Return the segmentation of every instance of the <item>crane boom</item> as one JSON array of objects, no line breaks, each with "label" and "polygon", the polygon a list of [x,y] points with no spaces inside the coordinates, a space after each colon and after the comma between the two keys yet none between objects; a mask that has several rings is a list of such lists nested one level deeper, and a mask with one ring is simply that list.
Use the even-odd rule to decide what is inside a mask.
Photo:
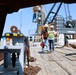
[{"label": "crane boom", "polygon": [[[58,3],[54,3],[54,4],[50,10],[45,20],[43,26],[47,21],[47,20],[52,12],[52,11],[56,5]],[[49,23],[52,23],[59,11],[62,4],[62,1],[59,5],[57,10],[54,15],[52,19]]]}]

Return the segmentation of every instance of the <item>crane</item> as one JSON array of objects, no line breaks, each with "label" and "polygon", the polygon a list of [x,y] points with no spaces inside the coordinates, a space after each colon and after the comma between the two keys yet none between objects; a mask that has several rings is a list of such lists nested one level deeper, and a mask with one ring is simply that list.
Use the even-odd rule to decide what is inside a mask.
[{"label": "crane", "polygon": [[[46,12],[42,9],[44,9],[44,6],[43,5],[36,6],[32,9],[34,9],[34,15],[33,22],[36,23],[37,23],[37,34],[41,34],[40,33],[43,27],[42,26],[46,24],[49,24],[47,25],[51,24],[50,25],[53,24],[55,28],[56,32],[57,30],[59,34],[59,38],[61,38],[63,36],[64,38],[63,39],[65,39],[65,34],[75,34],[76,30],[75,27],[76,29],[75,22],[76,24],[76,20],[72,20],[70,13],[69,7],[67,3],[67,9],[69,17],[69,20],[65,20],[65,18],[61,15],[58,14],[59,11],[63,3],[61,1],[60,3],[54,3],[51,8],[48,14],[46,16]],[[55,7],[57,8],[55,12],[53,12],[53,11]],[[55,6],[58,4],[59,4],[57,7]],[[51,15],[51,14],[53,14],[52,18]],[[43,8],[40,7],[42,6]],[[38,11],[38,9],[39,9],[39,10]],[[65,12],[66,12],[66,11],[65,10]],[[42,12],[43,12],[43,13],[42,14]],[[67,14],[66,13],[66,15],[67,15]],[[39,30],[39,28],[40,28],[40,29]],[[64,35],[62,35],[62,34],[63,34]],[[66,40],[64,40],[64,41],[65,41]],[[60,42],[61,42],[61,41],[60,40]]]},{"label": "crane", "polygon": [[52,23],[55,18],[57,15],[59,11],[62,4],[62,2],[61,2],[58,7],[56,11],[57,12],[53,12],[53,10],[57,3],[54,3],[47,16],[44,22],[44,25],[47,21],[47,20],[52,13],[54,13],[54,15],[49,23]]},{"label": "crane", "polygon": [[[45,5],[41,5],[35,6],[33,8],[34,15],[33,13],[33,22],[36,23],[37,23],[37,34],[39,34],[39,26],[45,25],[47,22],[48,24],[51,23],[55,20],[55,18],[57,15],[59,11],[62,4],[62,2],[60,2],[60,3],[56,11],[57,12],[53,12],[53,10],[57,3],[54,3],[47,16],[46,17],[46,12],[44,6]],[[50,14],[51,14],[54,13],[54,15],[50,21],[49,23],[48,20],[50,16]]]},{"label": "crane", "polygon": [[45,9],[43,5],[36,5],[38,6],[34,6],[33,9],[34,14],[33,15],[33,23],[37,23],[37,31],[36,31],[38,35],[39,31],[39,26],[43,25],[44,21],[46,17],[46,14]]}]

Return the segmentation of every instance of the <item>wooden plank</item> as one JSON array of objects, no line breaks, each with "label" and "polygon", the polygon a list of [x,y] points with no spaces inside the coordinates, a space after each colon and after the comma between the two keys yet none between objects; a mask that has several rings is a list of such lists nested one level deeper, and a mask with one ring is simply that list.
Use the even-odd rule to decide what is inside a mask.
[{"label": "wooden plank", "polygon": [[60,57],[64,60],[62,61],[58,61],[58,59],[59,59],[57,55],[55,56],[53,56],[54,61],[61,67],[69,74],[71,75],[75,75],[76,74],[75,70],[76,72],[76,68],[74,66],[67,62],[67,60],[65,60],[66,58],[60,55]]},{"label": "wooden plank", "polygon": [[[41,59],[43,59],[38,63],[42,63],[42,64],[40,67],[41,67],[41,71],[39,73],[41,72],[42,74],[43,75],[50,75],[51,73],[51,71],[47,69],[50,67],[46,64],[49,64],[46,62],[49,62],[48,57],[49,59],[49,54],[40,54],[41,57],[37,56],[37,53],[36,56],[40,58]],[[53,74],[56,75],[56,74],[57,73]],[[69,74],[64,74],[67,75]],[[34,52],[35,52],[35,51],[34,50]],[[38,55],[39,55],[39,54],[38,53]],[[38,60],[37,59],[37,61],[38,61]],[[44,66],[43,64],[44,63]],[[36,63],[36,65],[37,65],[37,64]],[[60,74],[60,73],[59,72],[59,74]]]},{"label": "wooden plank", "polygon": [[47,73],[46,66],[44,64],[46,63],[41,62],[40,61],[41,65],[40,68],[41,66],[41,71],[42,75],[49,75]]},{"label": "wooden plank", "polygon": [[37,48],[32,48],[31,51],[31,56],[35,57],[36,59],[36,61],[30,63],[31,65],[40,67],[41,69],[37,74],[38,75],[44,75],[44,73],[42,69],[43,66],[41,62],[42,59],[41,58],[39,53],[38,52]]},{"label": "wooden plank", "polygon": [[65,61],[60,61],[60,65],[67,71],[69,75],[76,75],[76,68],[69,63]]},{"label": "wooden plank", "polygon": [[73,50],[67,50],[63,49],[65,50],[57,49],[55,50],[58,52],[64,54],[64,56],[68,59],[72,61],[76,61],[76,51],[75,50],[71,51]]},{"label": "wooden plank", "polygon": [[49,74],[54,75],[70,75],[62,68],[55,62],[51,62],[48,66],[49,66],[49,69],[51,73]]},{"label": "wooden plank", "polygon": [[[72,61],[66,58],[69,57],[64,55],[67,53],[76,52],[73,50],[74,51],[70,50],[66,50],[58,49],[56,48],[54,52],[49,54],[40,54],[37,52],[41,51],[41,48],[37,49],[39,48],[32,48],[31,52],[32,50],[32,56],[34,56],[37,60],[34,62],[32,62],[33,65],[38,66],[42,69],[38,72],[38,74],[36,75],[75,75],[76,74],[75,70],[76,72],[76,63],[75,65],[76,61]],[[72,59],[76,58],[76,56],[72,57],[74,56],[70,56],[71,60]]]},{"label": "wooden plank", "polygon": [[75,53],[76,51],[75,50],[71,50],[61,49],[56,49],[56,51],[57,51],[64,54]]},{"label": "wooden plank", "polygon": [[[48,69],[49,66],[48,65],[50,64],[48,62],[44,62],[44,64],[42,65],[43,67],[42,67],[42,72],[44,72],[45,70],[46,74],[45,75],[50,75],[51,73],[50,70]],[[44,75],[44,74],[43,74]]]}]

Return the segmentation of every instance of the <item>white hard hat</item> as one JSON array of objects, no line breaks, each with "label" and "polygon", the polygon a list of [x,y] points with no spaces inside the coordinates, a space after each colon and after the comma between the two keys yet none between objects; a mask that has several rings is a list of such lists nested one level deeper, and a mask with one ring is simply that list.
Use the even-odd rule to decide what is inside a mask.
[{"label": "white hard hat", "polygon": [[44,27],[48,27],[48,24],[45,24]]},{"label": "white hard hat", "polygon": [[50,26],[50,28],[54,28],[54,26]]}]

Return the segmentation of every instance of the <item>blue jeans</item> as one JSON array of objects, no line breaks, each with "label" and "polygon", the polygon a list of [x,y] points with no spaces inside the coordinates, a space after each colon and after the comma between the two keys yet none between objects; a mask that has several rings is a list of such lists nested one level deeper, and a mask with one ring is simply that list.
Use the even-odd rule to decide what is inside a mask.
[{"label": "blue jeans", "polygon": [[49,44],[49,48],[50,50],[54,50],[54,39],[50,40],[48,40]]},{"label": "blue jeans", "polygon": [[[44,48],[46,46],[46,50],[48,51],[49,50],[48,45],[48,40],[46,39],[44,39],[44,44],[45,44]],[[43,47],[42,50],[44,53],[44,49]]]}]

